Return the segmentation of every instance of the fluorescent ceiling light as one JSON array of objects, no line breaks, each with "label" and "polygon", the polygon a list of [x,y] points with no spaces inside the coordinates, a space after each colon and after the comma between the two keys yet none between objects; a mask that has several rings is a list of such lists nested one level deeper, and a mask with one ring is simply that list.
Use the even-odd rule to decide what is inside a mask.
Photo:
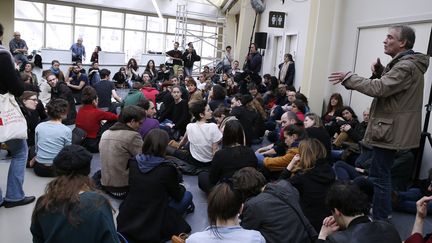
[{"label": "fluorescent ceiling light", "polygon": [[152,3],[159,17],[159,18],[163,19],[163,17],[157,4],[156,0],[152,0]]}]

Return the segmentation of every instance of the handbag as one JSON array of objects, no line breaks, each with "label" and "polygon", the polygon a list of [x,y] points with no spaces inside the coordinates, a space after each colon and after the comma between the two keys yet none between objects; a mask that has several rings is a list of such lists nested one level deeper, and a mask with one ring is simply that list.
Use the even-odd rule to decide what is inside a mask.
[{"label": "handbag", "polygon": [[174,243],[185,243],[187,238],[188,238],[189,235],[185,233],[182,233],[178,235],[173,235],[171,238],[171,242]]},{"label": "handbag", "polygon": [[14,96],[8,92],[4,94],[0,94],[0,142],[8,141],[14,139],[27,139],[27,122]]}]

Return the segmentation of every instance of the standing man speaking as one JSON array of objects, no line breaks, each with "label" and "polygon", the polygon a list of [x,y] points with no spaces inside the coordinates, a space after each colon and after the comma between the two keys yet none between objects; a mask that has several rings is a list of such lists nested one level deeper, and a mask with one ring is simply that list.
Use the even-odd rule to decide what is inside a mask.
[{"label": "standing man speaking", "polygon": [[403,25],[390,26],[384,42],[384,53],[393,58],[385,68],[381,64],[379,58],[371,67],[373,74],[371,78],[364,78],[350,72],[335,72],[330,75],[329,81],[334,84],[340,83],[348,89],[356,90],[366,95],[374,97],[370,110],[370,120],[364,138],[365,143],[373,146],[373,158],[368,178],[374,183],[373,214],[375,220],[387,220],[391,214],[391,168],[397,150],[415,148],[419,146],[421,131],[421,117],[423,97],[424,76],[429,64],[429,59],[426,55],[412,51],[415,40],[415,32],[411,27]]}]

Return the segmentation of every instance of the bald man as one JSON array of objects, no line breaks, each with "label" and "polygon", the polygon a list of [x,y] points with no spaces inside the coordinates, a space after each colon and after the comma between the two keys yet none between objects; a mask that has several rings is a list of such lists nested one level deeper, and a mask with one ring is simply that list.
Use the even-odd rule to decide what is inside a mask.
[{"label": "bald man", "polygon": [[15,59],[17,61],[21,62],[21,64],[28,62],[28,60],[26,56],[28,49],[26,42],[22,39],[21,38],[20,32],[14,32],[14,37],[9,43],[10,52],[11,52]]},{"label": "bald man", "polygon": [[77,40],[77,43],[75,43],[71,46],[70,50],[72,51],[72,62],[74,62],[81,61],[81,62],[85,61],[86,55],[85,48],[82,43],[83,41],[83,40],[80,36]]}]

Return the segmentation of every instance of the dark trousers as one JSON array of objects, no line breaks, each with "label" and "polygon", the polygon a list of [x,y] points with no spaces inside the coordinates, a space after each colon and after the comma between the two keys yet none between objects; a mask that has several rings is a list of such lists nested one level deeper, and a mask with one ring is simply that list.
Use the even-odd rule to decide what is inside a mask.
[{"label": "dark trousers", "polygon": [[210,175],[208,171],[204,171],[198,174],[198,185],[201,190],[208,194],[215,185],[210,181]]},{"label": "dark trousers", "polygon": [[44,177],[56,177],[57,175],[55,171],[53,166],[52,165],[48,166],[42,163],[35,162],[34,167],[34,171],[37,176]]},{"label": "dark trousers", "polygon": [[395,157],[396,151],[394,150],[373,147],[373,156],[369,174],[369,179],[373,182],[374,186],[373,209],[373,218],[376,220],[387,220],[392,213],[391,198],[391,193],[392,189],[391,184],[391,168]]}]

